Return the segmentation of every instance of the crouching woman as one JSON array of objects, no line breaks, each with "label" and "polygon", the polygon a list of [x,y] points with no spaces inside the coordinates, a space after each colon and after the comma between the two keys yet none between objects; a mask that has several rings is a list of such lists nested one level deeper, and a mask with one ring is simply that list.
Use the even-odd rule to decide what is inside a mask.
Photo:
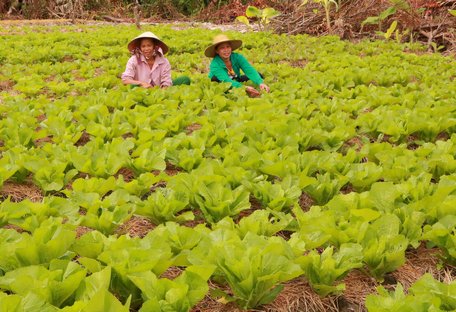
[{"label": "crouching woman", "polygon": [[190,84],[190,78],[183,76],[172,81],[171,74],[171,66],[168,60],[165,56],[169,49],[167,45],[151,32],[145,32],[130,41],[128,45],[128,49],[132,55],[127,63],[125,72],[121,76],[122,81],[125,85],[138,86],[146,88],[158,87],[165,88],[173,85]]},{"label": "crouching woman", "polygon": [[[215,37],[212,44],[205,49],[205,55],[213,59],[210,64],[209,78],[213,81],[218,82],[229,82],[233,87],[237,88],[242,87],[241,83],[250,80],[262,91],[269,92],[270,88],[264,83],[262,75],[257,72],[255,68],[251,65],[243,55],[233,52],[235,50],[242,46],[242,40],[231,40],[225,34],[220,34]],[[246,86],[246,91],[249,96],[255,97],[260,95],[260,92],[252,86]],[[241,75],[241,69],[244,74],[245,75]]]}]

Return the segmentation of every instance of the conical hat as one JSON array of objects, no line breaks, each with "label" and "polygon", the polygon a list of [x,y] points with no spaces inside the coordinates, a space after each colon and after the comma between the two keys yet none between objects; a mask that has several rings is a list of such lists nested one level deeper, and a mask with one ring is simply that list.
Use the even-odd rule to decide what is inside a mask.
[{"label": "conical hat", "polygon": [[162,50],[164,55],[165,54],[167,53],[169,49],[167,45],[162,41],[154,34],[151,32],[145,32],[131,40],[128,45],[128,50],[133,53],[135,49],[140,47],[140,43],[141,39],[146,38],[153,39]]},{"label": "conical hat", "polygon": [[233,51],[241,47],[242,45],[242,41],[240,40],[233,40],[229,39],[229,37],[223,34],[220,34],[214,37],[212,45],[211,45],[205,49],[205,55],[208,57],[215,57],[216,53],[216,49],[217,45],[227,42],[230,43],[231,47]]}]

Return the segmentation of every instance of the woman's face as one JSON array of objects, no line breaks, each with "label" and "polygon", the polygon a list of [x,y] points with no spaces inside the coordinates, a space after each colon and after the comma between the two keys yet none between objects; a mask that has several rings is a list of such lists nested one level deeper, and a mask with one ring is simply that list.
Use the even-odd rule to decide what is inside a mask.
[{"label": "woman's face", "polygon": [[216,48],[216,52],[223,60],[229,59],[230,56],[232,51],[232,47],[231,47],[230,43],[227,42],[219,44]]},{"label": "woman's face", "polygon": [[144,38],[146,39],[141,39],[140,48],[141,51],[146,58],[147,59],[149,59],[153,57],[154,55],[155,46],[153,40],[148,38]]}]

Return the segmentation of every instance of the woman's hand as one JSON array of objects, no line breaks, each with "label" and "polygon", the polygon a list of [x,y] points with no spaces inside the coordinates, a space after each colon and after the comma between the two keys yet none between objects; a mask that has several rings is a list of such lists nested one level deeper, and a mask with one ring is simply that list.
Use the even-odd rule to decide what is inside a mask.
[{"label": "woman's hand", "polygon": [[263,83],[259,85],[260,89],[260,90],[264,91],[268,93],[269,93],[270,89],[268,85],[267,87],[267,85]]},{"label": "woman's hand", "polygon": [[140,85],[141,87],[148,88],[152,88],[152,85],[149,83],[145,82],[141,82]]},{"label": "woman's hand", "polygon": [[246,89],[247,94],[251,97],[256,97],[260,96],[260,92],[254,88],[250,86],[247,86]]}]

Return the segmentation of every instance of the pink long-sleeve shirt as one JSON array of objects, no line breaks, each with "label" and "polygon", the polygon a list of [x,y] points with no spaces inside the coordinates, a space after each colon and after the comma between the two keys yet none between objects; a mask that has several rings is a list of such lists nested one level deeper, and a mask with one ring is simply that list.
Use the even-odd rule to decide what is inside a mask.
[{"label": "pink long-sleeve shirt", "polygon": [[136,55],[134,55],[128,60],[125,71],[121,77],[122,80],[131,79],[149,83],[153,86],[167,87],[172,85],[171,72],[171,67],[169,62],[163,55],[157,54],[152,70],[149,66],[144,56],[140,54],[139,61]]}]

